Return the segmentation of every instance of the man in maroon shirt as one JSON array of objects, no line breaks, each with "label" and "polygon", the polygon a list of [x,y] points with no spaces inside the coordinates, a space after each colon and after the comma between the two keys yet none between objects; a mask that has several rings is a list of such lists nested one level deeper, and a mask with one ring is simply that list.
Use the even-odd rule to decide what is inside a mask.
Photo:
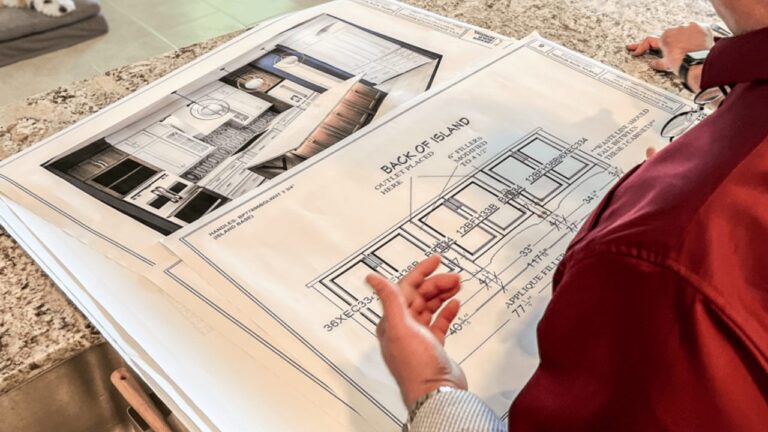
[{"label": "man in maroon shirt", "polygon": [[[654,430],[701,431],[768,431],[768,0],[713,0],[714,7],[736,36],[716,42],[703,65],[688,69],[688,85],[694,89],[722,88],[729,94],[714,113],[623,178],[607,195],[572,242],[553,280],[553,297],[538,327],[540,366],[509,409],[509,431],[643,431]],[[449,325],[458,312],[458,301],[448,299],[460,289],[457,275],[431,275],[440,260],[433,258],[423,262],[396,286],[373,274],[367,280],[381,297],[385,314],[378,331],[384,359],[401,388],[403,399],[411,411],[408,427],[418,431],[503,430],[500,420],[489,419],[490,410],[468,391],[464,374],[441,348]],[[652,66],[677,72],[686,53],[704,42],[695,26],[687,26],[627,47],[639,56],[652,47],[661,48],[664,57]]]}]

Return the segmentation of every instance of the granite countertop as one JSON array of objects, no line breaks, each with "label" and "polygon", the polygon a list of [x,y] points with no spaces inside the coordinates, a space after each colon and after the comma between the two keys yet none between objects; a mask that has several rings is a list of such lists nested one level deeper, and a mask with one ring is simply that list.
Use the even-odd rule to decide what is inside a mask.
[{"label": "granite countertop", "polygon": [[[635,1],[621,0],[610,2],[595,0],[406,0],[409,4],[520,39],[535,30],[546,37],[653,84],[683,94],[682,87],[667,76],[649,70],[646,59],[634,59],[625,52],[624,44],[650,34],[658,34],[662,29],[692,21],[711,23],[719,21],[707,0],[687,0],[683,2],[656,0]],[[0,390],[1,394],[46,369],[103,340],[98,332],[7,233],[0,229]],[[0,158],[4,158],[25,148],[114,102],[235,36],[231,34],[116,69],[91,79],[75,82],[0,108]]]}]

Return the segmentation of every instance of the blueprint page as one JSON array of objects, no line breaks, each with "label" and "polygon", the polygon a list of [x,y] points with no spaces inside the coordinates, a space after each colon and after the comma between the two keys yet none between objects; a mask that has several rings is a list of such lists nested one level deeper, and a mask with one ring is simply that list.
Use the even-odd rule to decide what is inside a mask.
[{"label": "blueprint page", "polygon": [[139,273],[172,257],[158,243],[167,235],[236,202],[243,194],[290,170],[366,127],[382,116],[433,87],[460,76],[466,68],[493,55],[509,39],[388,0],[372,1],[338,0],[268,21],[41,143],[0,163],[0,192],[106,256]]},{"label": "blueprint page", "polygon": [[276,362],[266,345],[259,354],[252,346],[250,355],[235,341],[214,330],[215,322],[203,320],[192,311],[140,276],[130,272],[66,235],[16,204],[0,198],[0,222],[14,237],[22,239],[22,245],[56,282],[69,298],[84,312],[105,338],[141,376],[191,431],[250,431],[261,430],[304,431],[311,425],[319,430],[372,430],[342,399],[310,379],[289,362]]},{"label": "blueprint page", "polygon": [[[462,71],[500,49],[509,39],[475,27],[389,0],[339,0],[265,22],[220,47],[31,148],[0,163],[0,191],[8,200],[43,220],[57,236],[45,236],[52,249],[68,251],[56,257],[73,277],[84,281],[81,295],[99,300],[79,305],[90,317],[98,307],[106,318],[125,328],[137,345],[148,351],[156,346],[173,359],[199,357],[198,348],[211,358],[228,358],[217,363],[222,371],[209,370],[213,381],[233,371],[255,377],[259,364],[294,370],[307,385],[297,385],[303,395],[318,391],[329,400],[307,396],[326,410],[341,410],[330,417],[356,425],[371,406],[385,416],[350,380],[340,375],[296,339],[284,337],[282,326],[257,314],[234,318],[229,301],[198,277],[189,277],[182,262],[167,268],[179,259],[159,243],[165,235],[239,200],[245,192],[273,178],[374,123],[376,119],[432,87],[456,78]],[[251,370],[227,367],[232,358],[227,351],[183,339],[191,327],[182,319],[168,320],[166,292],[184,309],[189,309],[237,347],[258,359]],[[140,279],[141,284],[112,271],[113,266],[74,265],[83,255],[65,249],[60,238],[70,238],[78,245]],[[119,291],[132,301],[123,301],[111,293],[115,286],[90,276],[95,267],[100,278],[116,277],[130,287]],[[144,324],[158,320],[166,326],[162,333],[138,333]],[[206,392],[212,387],[186,379],[185,393]],[[299,128],[306,134],[286,148],[286,135],[296,138]],[[229,392],[227,398],[249,398]],[[201,406],[212,399],[198,400],[193,401]],[[265,159],[263,150],[269,150],[272,159]],[[128,326],[127,318],[142,325]],[[271,395],[287,406],[286,399]],[[228,421],[235,419],[214,411]],[[293,387],[284,377],[281,383]]]},{"label": "blueprint page", "polygon": [[689,108],[684,101],[535,35],[506,49],[498,58],[448,85],[430,93],[295,170],[250,193],[228,211],[179,232],[164,242],[245,315],[265,313],[368,397],[392,418],[404,418],[398,391],[382,361],[374,331],[382,312],[379,301],[362,279],[373,271],[396,281],[424,257],[439,253],[444,257],[441,270],[460,273],[464,285],[458,297],[463,307],[447,338],[447,349],[466,371],[471,387],[502,416],[538,363],[534,329],[550,297],[551,277],[571,239],[597,204],[622,175],[643,161],[647,146],[664,147],[658,131],[672,115]]}]

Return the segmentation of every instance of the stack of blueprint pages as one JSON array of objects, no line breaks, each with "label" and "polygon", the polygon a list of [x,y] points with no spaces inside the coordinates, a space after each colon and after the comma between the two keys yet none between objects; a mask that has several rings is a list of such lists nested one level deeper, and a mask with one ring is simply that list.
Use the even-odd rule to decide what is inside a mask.
[{"label": "stack of blueprint pages", "polygon": [[469,375],[471,388],[501,416],[538,364],[535,327],[549,299],[552,273],[579,227],[622,174],[643,161],[646,147],[664,145],[658,130],[674,114],[689,108],[687,102],[538,36],[517,41],[399,3],[383,0],[341,0],[265,22],[212,52],[1,164],[2,223],[191,430],[397,430],[405,416],[399,393],[380,356],[374,329],[382,314],[379,301],[362,279],[375,271],[395,281],[426,255],[443,254],[441,270],[462,274],[461,311],[447,338],[447,349]]}]

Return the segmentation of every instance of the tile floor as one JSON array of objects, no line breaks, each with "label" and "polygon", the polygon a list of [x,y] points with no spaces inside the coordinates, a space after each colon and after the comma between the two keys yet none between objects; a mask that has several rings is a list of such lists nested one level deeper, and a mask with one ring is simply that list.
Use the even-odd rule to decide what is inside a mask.
[{"label": "tile floor", "polygon": [[102,10],[110,26],[110,32],[96,39],[62,50],[0,68],[0,106],[7,104],[70,82],[95,76],[113,68],[198,42],[233,31],[246,28],[267,18],[323,3],[325,0],[102,0]]}]

